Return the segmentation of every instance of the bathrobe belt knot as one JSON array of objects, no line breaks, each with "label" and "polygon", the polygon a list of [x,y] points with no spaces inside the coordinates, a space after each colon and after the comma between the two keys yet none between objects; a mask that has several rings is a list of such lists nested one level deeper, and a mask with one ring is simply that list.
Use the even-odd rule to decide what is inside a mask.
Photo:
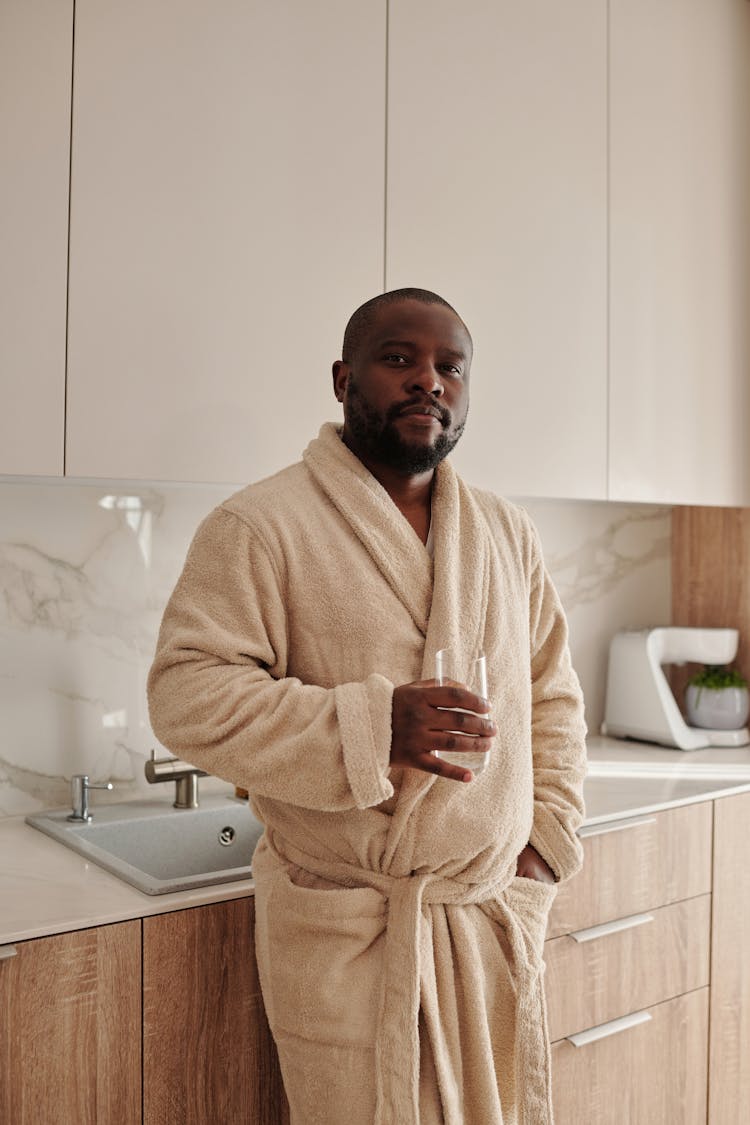
[{"label": "bathrobe belt knot", "polygon": [[[385,941],[384,974],[376,1036],[377,1097],[375,1125],[419,1125],[419,1030],[422,909],[424,905],[479,905],[492,903],[492,914],[504,927],[513,953],[516,971],[519,975],[517,1003],[524,1007],[529,985],[530,968],[524,939],[516,919],[504,902],[502,893],[509,884],[509,878],[470,883],[433,872],[418,872],[397,876],[338,861],[319,859],[275,838],[271,848],[282,862],[290,862],[317,876],[343,886],[372,888],[382,892],[388,903]],[[410,1107],[410,1116],[404,1116],[406,1107]]]}]

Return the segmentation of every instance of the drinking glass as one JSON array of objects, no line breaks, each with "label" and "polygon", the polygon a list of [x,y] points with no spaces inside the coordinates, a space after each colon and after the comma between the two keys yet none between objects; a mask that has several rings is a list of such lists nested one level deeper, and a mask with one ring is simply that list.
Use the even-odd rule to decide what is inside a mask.
[{"label": "drinking glass", "polygon": [[[453,680],[483,698],[487,699],[487,668],[485,655],[481,654],[466,665],[462,663],[454,649],[442,649],[435,654],[435,678],[440,686]],[[481,774],[486,767],[489,751],[479,751],[475,753],[468,751],[441,751],[434,751],[438,757],[455,765],[471,770],[475,778]],[[450,708],[457,711],[465,711],[461,708]],[[464,735],[468,737],[479,737],[472,735]]]}]

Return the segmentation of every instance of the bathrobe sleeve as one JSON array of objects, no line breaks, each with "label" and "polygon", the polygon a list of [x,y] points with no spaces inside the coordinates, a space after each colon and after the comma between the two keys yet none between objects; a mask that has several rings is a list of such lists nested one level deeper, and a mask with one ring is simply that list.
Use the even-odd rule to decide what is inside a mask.
[{"label": "bathrobe sleeve", "polygon": [[534,779],[534,815],[530,842],[548,863],[558,879],[567,879],[581,867],[582,849],[576,831],[583,819],[583,780],[586,770],[585,726],[582,692],[570,660],[567,625],[561,604],[545,567],[537,534],[532,528],[532,563],[530,597],[530,646],[532,689],[532,744]]},{"label": "bathrobe sleeve", "polygon": [[258,796],[263,796],[313,809],[331,811],[371,807],[394,793],[388,777],[391,737],[392,684],[380,675],[330,688],[307,684],[286,675],[287,597],[278,563],[259,531],[220,507],[204,521],[193,540],[183,571],[165,611],[148,683],[150,717],[155,736],[175,755]]}]

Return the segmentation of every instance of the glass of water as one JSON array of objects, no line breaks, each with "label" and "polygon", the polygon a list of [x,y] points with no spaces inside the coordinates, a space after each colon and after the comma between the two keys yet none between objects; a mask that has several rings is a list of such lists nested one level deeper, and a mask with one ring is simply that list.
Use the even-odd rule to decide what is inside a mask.
[{"label": "glass of water", "polygon": [[[486,656],[482,654],[463,665],[454,649],[442,649],[435,654],[435,678],[440,686],[453,680],[483,698],[488,698]],[[460,767],[470,769],[476,779],[486,768],[489,752],[481,751],[474,753],[467,751],[441,751],[435,752],[438,757]],[[464,709],[452,708],[459,711]]]}]

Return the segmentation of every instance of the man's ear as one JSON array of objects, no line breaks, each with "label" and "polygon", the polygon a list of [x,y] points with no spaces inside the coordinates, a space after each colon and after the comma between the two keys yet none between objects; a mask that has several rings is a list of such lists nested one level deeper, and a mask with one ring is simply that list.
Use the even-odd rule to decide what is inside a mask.
[{"label": "man's ear", "polygon": [[343,402],[346,389],[351,373],[351,369],[349,364],[342,360],[337,360],[332,364],[333,385],[336,398],[339,402]]}]

